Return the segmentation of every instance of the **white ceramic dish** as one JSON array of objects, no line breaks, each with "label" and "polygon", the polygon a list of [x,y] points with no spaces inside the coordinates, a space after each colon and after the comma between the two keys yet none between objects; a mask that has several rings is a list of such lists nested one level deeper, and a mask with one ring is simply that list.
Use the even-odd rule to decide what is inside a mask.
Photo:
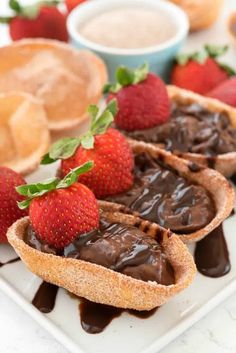
[{"label": "white ceramic dish", "polygon": [[[234,230],[236,226],[236,214],[224,222],[224,229],[230,253],[232,268],[229,274],[221,278],[215,279],[208,278],[198,274],[192,286],[163,306],[151,317],[147,319],[136,318],[126,313],[114,320],[102,333],[95,335],[88,334],[81,328],[77,300],[71,298],[63,289],[59,289],[55,309],[49,314],[42,314],[32,306],[31,301],[36,292],[41,280],[27,270],[23,263],[19,262],[0,267],[0,289],[15,301],[30,315],[70,351],[74,353],[119,353],[123,351],[131,353],[156,353],[167,344],[187,329],[236,290],[236,239]],[[53,175],[56,167],[42,167],[27,179],[30,183]],[[8,245],[0,246],[0,261],[4,262],[16,256],[13,250]]]}]

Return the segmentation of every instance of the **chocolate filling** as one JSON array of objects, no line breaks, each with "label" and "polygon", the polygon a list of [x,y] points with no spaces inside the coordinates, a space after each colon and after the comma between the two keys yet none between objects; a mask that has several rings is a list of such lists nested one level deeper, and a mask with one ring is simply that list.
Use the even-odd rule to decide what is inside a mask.
[{"label": "chocolate filling", "polygon": [[25,236],[25,242],[32,247],[40,251],[57,255],[79,259],[89,262],[94,263],[143,281],[155,281],[163,285],[170,285],[175,283],[174,271],[165,254],[160,244],[134,226],[128,226],[117,223],[112,224],[107,222],[103,219],[100,223],[100,229],[89,232],[81,235],[73,242],[59,252],[54,248],[40,242],[37,237],[31,226],[28,227]]},{"label": "chocolate filling", "polygon": [[215,214],[215,210],[213,202],[205,189],[199,185],[195,185],[179,175],[173,170],[159,161],[152,158],[147,154],[135,155],[135,171],[134,169],[135,178],[134,183],[131,189],[124,193],[106,198],[110,201],[126,205],[133,211],[138,211],[141,217],[150,221],[158,223],[160,225],[177,233],[190,233],[202,228],[212,220]]},{"label": "chocolate filling", "polygon": [[196,153],[212,156],[236,151],[236,130],[230,124],[230,120],[226,113],[212,112],[209,111],[198,104],[184,105],[180,105],[172,104],[172,110],[170,118],[168,122],[150,129],[140,130],[136,130],[132,132],[123,132],[128,136],[138,140],[160,144],[163,144],[166,150],[172,151]]}]

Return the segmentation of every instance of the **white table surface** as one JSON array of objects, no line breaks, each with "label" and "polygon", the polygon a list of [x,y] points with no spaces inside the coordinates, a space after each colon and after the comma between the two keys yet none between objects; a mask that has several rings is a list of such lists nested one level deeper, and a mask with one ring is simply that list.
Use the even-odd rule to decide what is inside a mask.
[{"label": "white table surface", "polygon": [[[161,351],[163,353],[223,353],[236,352],[236,293],[174,341]],[[0,353],[69,353],[66,349],[56,342],[54,338],[36,323],[19,307],[2,293],[0,291]],[[225,6],[220,19],[211,29],[191,35],[186,45],[186,49],[197,48],[205,43],[229,43],[230,41],[225,28],[225,21],[227,17],[232,10],[236,10],[236,0],[225,0]],[[226,61],[230,63],[236,68],[236,50],[232,46],[229,52],[226,56]],[[6,29],[0,26],[0,46],[9,41]],[[8,0],[0,0],[0,15],[5,11]]]}]

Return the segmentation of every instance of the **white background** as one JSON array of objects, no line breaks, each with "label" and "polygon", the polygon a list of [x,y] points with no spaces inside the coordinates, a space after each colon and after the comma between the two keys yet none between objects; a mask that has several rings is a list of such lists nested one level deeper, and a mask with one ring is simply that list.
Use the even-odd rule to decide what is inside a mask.
[{"label": "white background", "polygon": [[[164,349],[161,353],[197,353],[201,352],[205,353],[221,353],[236,352],[236,293],[216,309],[201,320],[185,333]],[[50,353],[68,353],[68,351],[55,341],[49,334],[30,318],[13,302],[0,292],[0,353]],[[226,19],[230,12],[236,9],[236,0],[226,0],[224,10],[218,22],[209,30],[199,33],[190,36],[186,46],[188,49],[197,48],[202,44],[207,43],[228,43],[230,40],[226,30]],[[230,51],[226,56],[226,60],[236,68],[236,50],[232,46]],[[7,43],[9,39],[5,28],[0,27],[0,45]],[[0,17],[6,9],[7,0],[0,0]]]}]

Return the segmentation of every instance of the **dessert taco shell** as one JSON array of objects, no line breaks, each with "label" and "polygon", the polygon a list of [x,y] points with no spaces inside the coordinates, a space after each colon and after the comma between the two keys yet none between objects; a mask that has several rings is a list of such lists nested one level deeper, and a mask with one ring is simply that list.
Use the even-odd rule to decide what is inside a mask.
[{"label": "dessert taco shell", "polygon": [[[197,171],[191,171],[193,162],[180,158],[169,152],[152,144],[136,141],[130,139],[129,142],[134,153],[137,154],[145,152],[154,158],[158,159],[162,162],[176,171],[181,176],[189,180],[189,181],[199,185],[206,189],[214,202],[215,208],[215,216],[210,223],[203,228],[194,232],[187,234],[180,234],[178,235],[180,239],[187,243],[201,240],[203,238],[224,221],[230,214],[234,206],[235,196],[234,189],[228,180],[218,172],[212,169],[203,166],[193,165],[197,167]],[[137,212],[133,213],[137,215]]]},{"label": "dessert taco shell", "polygon": [[196,31],[204,29],[210,27],[217,19],[220,13],[223,4],[223,0],[170,0],[178,5],[187,13],[190,23],[190,27],[191,31]]},{"label": "dessert taco shell", "polygon": [[[218,112],[227,114],[233,127],[236,128],[236,108],[234,108],[213,98],[204,97],[200,95],[184,89],[179,88],[175,86],[169,85],[167,88],[169,97],[172,102],[174,102],[185,105],[194,103],[198,103],[203,107],[212,112]],[[229,177],[236,172],[236,152],[231,152],[223,154],[218,154],[217,156],[209,157],[202,154],[190,153],[179,153],[175,151],[174,153],[181,157],[205,166],[208,166],[215,169],[224,175],[224,176]]]},{"label": "dessert taco shell", "polygon": [[8,167],[22,174],[26,174],[36,169],[39,164],[42,157],[47,151],[50,145],[50,136],[48,128],[48,123],[45,111],[42,102],[29,94],[21,92],[11,92],[4,94],[0,94],[0,164]]},{"label": "dessert taco shell", "polygon": [[45,109],[47,114],[50,130],[59,131],[66,129],[70,129],[80,125],[88,118],[87,113],[88,104],[97,103],[102,95],[102,89],[107,80],[107,74],[105,65],[101,59],[91,52],[87,50],[77,50],[66,44],[55,40],[43,39],[24,39],[13,43],[8,46],[0,48],[0,92],[6,92],[10,90],[25,91],[41,99],[44,103]]},{"label": "dessert taco shell", "polygon": [[178,236],[162,228],[157,225],[128,214],[123,214],[116,211],[110,203],[109,211],[106,210],[107,202],[103,211],[103,202],[100,202],[101,215],[112,222],[118,222],[129,225],[133,225],[144,231],[145,233],[157,238],[162,245],[164,251],[175,272],[175,284],[167,286],[150,281],[146,282],[133,278],[106,268],[102,266],[77,259],[63,257],[41,252],[32,248],[23,241],[23,237],[26,229],[29,223],[29,218],[27,217],[21,219],[16,222],[9,228],[7,236],[9,242],[14,248],[28,268],[31,271],[46,281],[62,287],[76,295],[98,303],[110,305],[117,307],[139,310],[150,310],[165,303],[172,297],[190,285],[194,277],[196,270],[192,256]]}]

